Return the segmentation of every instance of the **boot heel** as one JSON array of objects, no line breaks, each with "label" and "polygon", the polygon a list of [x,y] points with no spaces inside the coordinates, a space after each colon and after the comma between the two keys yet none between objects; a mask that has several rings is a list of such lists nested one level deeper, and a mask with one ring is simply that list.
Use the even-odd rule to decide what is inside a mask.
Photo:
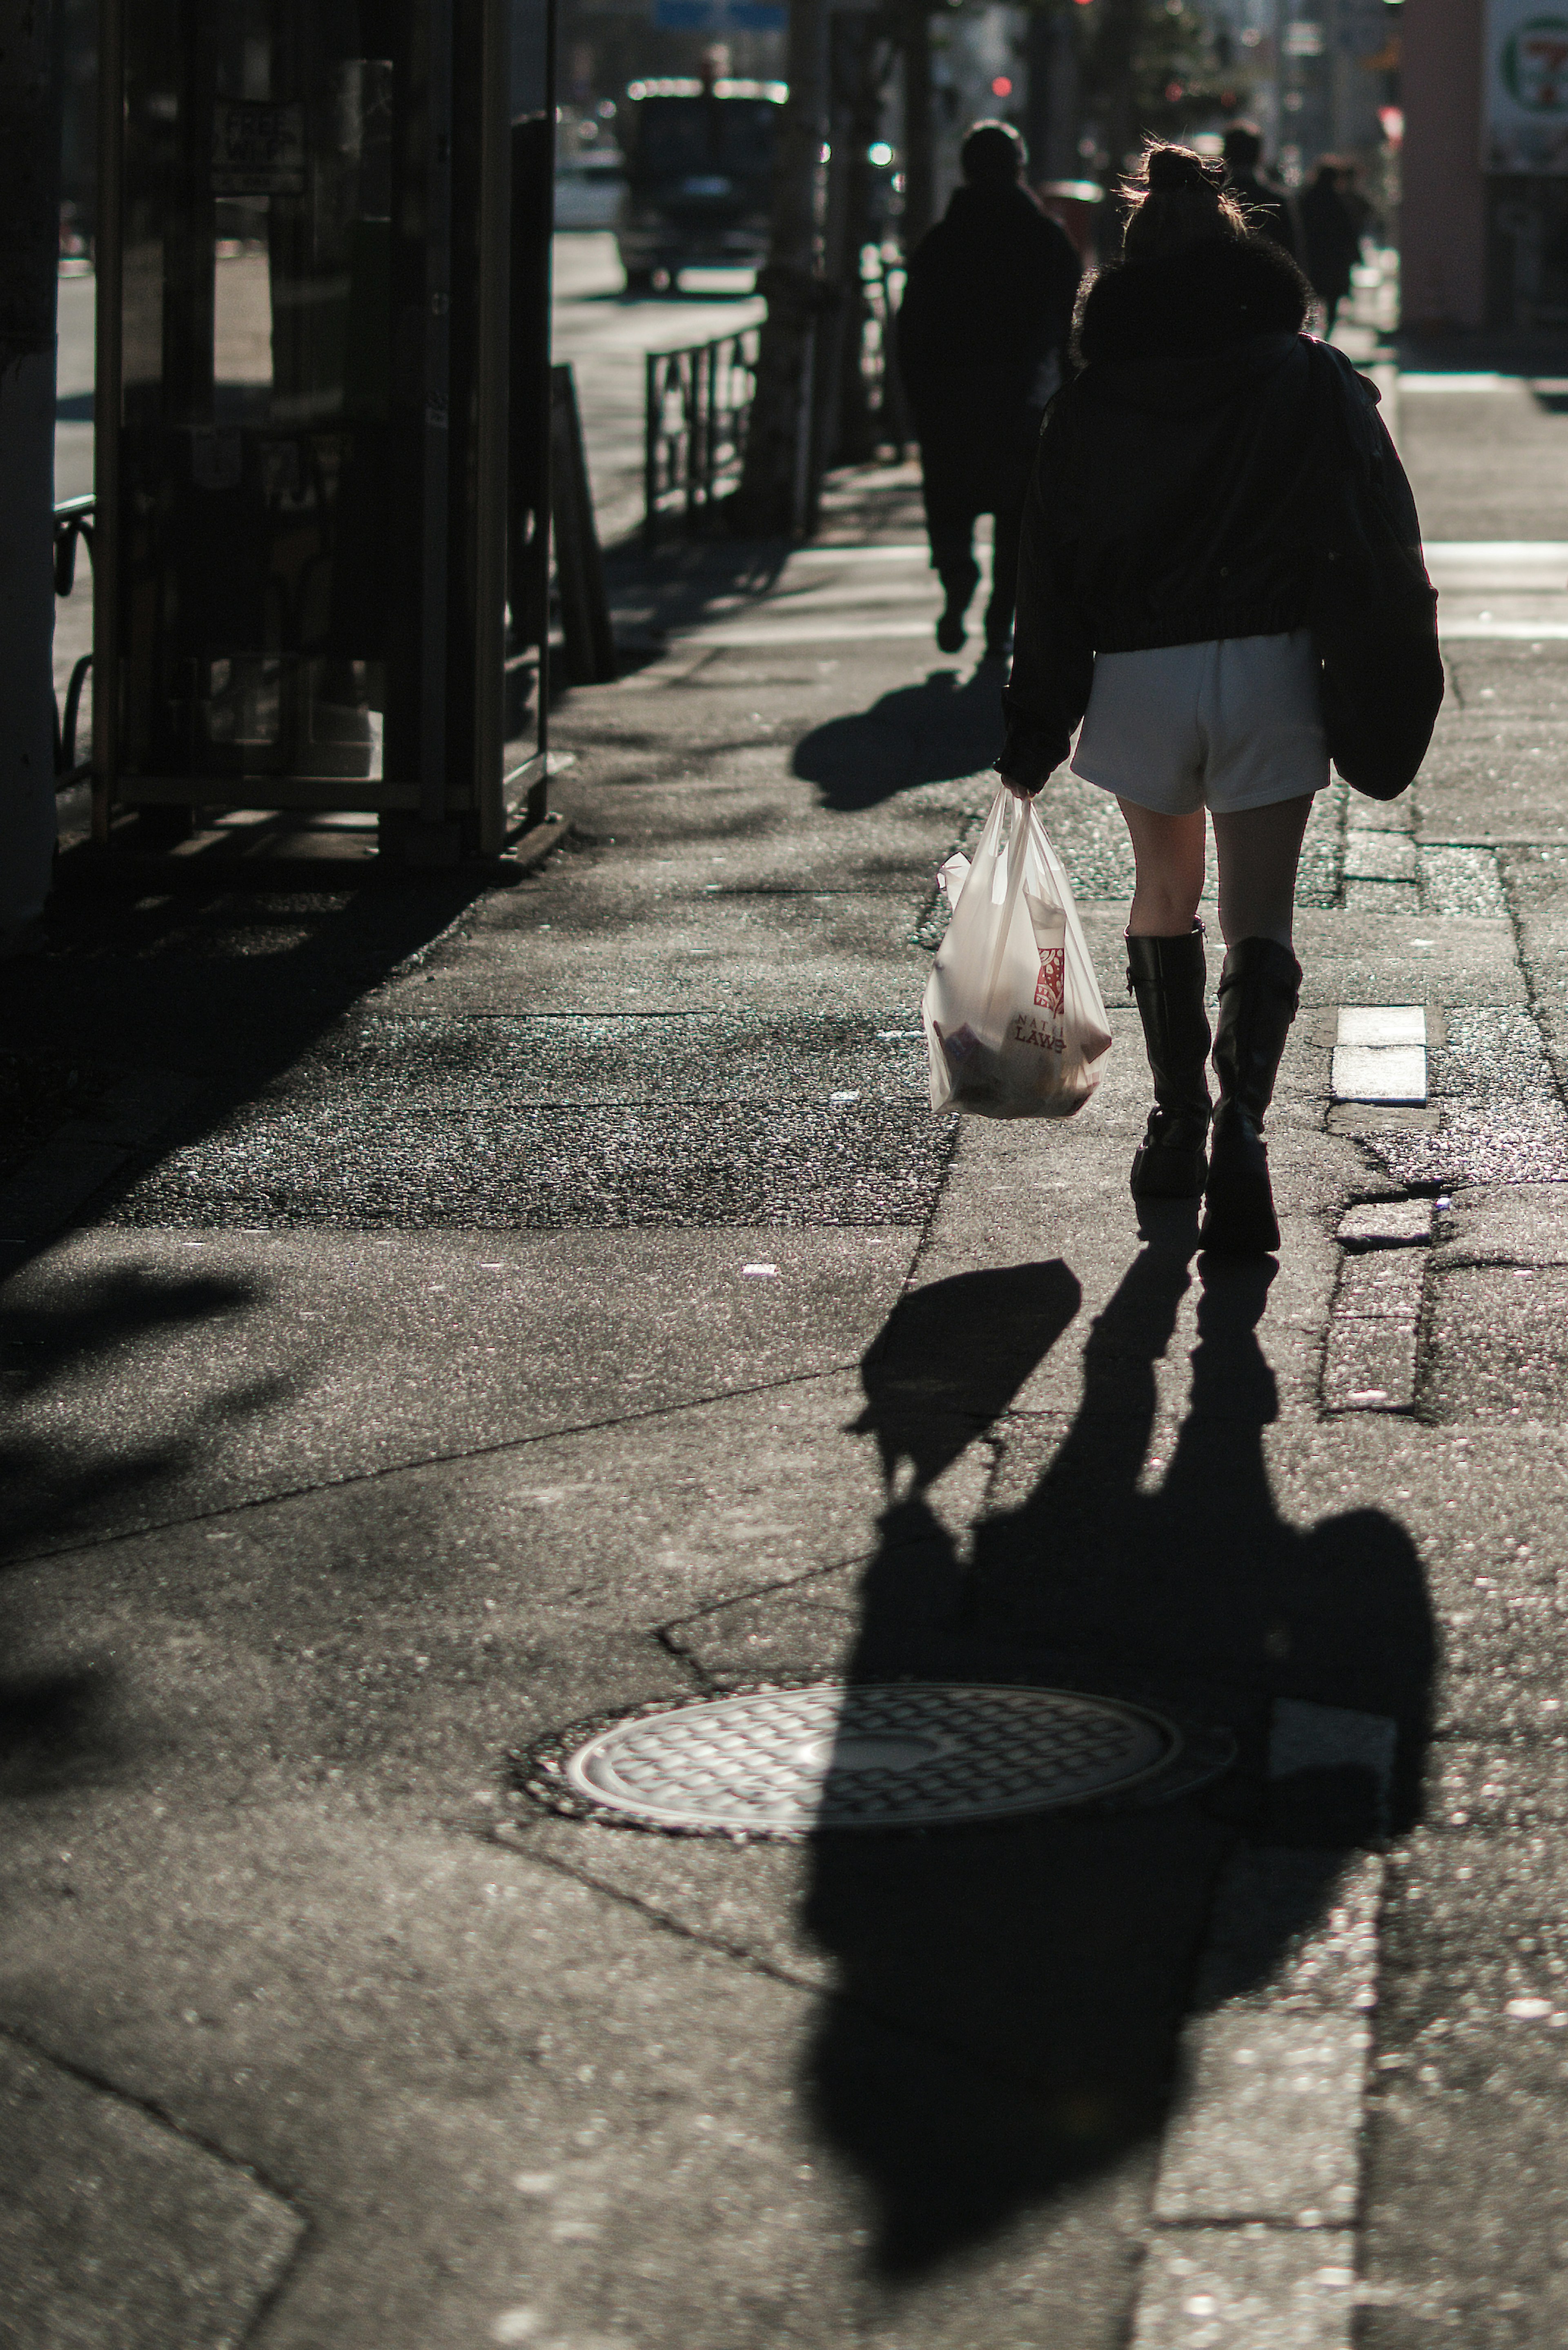
[{"label": "boot heel", "polygon": [[1135,1154],[1130,1175],[1130,1189],[1133,1199],[1197,1199],[1204,1196],[1208,1174],[1207,1154],[1202,1143],[1177,1145],[1147,1138]]},{"label": "boot heel", "polygon": [[1217,1124],[1205,1197],[1206,1208],[1199,1232],[1200,1245],[1218,1253],[1241,1255],[1269,1254],[1278,1250],[1281,1241],[1264,1142],[1255,1132],[1249,1135],[1236,1119]]}]

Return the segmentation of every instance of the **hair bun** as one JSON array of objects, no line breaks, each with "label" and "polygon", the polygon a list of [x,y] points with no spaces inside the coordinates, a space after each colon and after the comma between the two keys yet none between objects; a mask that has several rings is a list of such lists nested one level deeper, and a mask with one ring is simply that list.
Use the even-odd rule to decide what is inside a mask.
[{"label": "hair bun", "polygon": [[1157,194],[1210,193],[1223,186],[1226,166],[1220,161],[1210,161],[1190,151],[1173,146],[1152,148],[1147,159],[1147,178],[1149,190]]}]

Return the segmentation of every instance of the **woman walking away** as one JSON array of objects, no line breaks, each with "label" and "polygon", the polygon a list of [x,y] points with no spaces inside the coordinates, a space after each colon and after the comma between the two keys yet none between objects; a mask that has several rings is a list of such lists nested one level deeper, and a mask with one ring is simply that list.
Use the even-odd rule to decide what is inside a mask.
[{"label": "woman walking away", "polygon": [[[1076,350],[1083,370],[1052,403],[1025,511],[1006,743],[997,766],[1013,791],[1032,795],[1064,757],[1081,718],[1073,772],[1117,797],[1132,839],[1137,878],[1127,936],[1129,983],[1142,1019],[1157,1103],[1131,1170],[1135,1198],[1206,1198],[1201,1242],[1218,1252],[1263,1253],[1280,1244],[1262,1128],[1303,980],[1292,946],[1295,868],[1313,796],[1329,780],[1317,662],[1307,622],[1325,468],[1369,468],[1404,544],[1419,545],[1415,507],[1367,382],[1303,333],[1312,291],[1288,255],[1248,229],[1220,166],[1179,148],[1152,145],[1132,180],[1122,262],[1098,276],[1082,308]],[[1206,869],[1206,812],[1215,833],[1224,953],[1212,1059],[1219,1087],[1211,1149],[1203,928],[1196,917]]]}]

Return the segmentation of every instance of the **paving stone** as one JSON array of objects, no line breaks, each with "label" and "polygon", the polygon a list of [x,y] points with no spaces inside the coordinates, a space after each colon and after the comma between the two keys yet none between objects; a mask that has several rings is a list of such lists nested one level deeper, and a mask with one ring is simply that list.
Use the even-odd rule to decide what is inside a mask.
[{"label": "paving stone", "polygon": [[1438,915],[1485,920],[1505,919],[1508,910],[1496,853],[1483,848],[1439,844],[1423,845],[1418,855],[1421,911]]},{"label": "paving stone", "polygon": [[1357,917],[1372,917],[1376,921],[1396,917],[1414,917],[1419,910],[1419,894],[1414,880],[1403,881],[1346,878],[1342,903],[1346,913]]},{"label": "paving stone", "polygon": [[1348,2223],[1355,2215],[1358,2189],[1357,2143],[1362,2090],[1371,2032],[1365,2018],[1227,2010],[1189,2029],[1183,2041],[1186,2074],[1166,2136],[1154,2210],[1162,2222],[1271,2220],[1301,2227]]},{"label": "paving stone", "polygon": [[1332,1082],[1334,1094],[1339,1101],[1424,1105],[1428,1097],[1428,1068],[1426,1050],[1422,1046],[1341,1044],[1334,1051]]},{"label": "paving stone", "polygon": [[1409,1246],[1347,1252],[1335,1292],[1334,1311],[1336,1321],[1370,1318],[1414,1318],[1419,1312],[1427,1268],[1427,1253]]},{"label": "paving stone", "polygon": [[[1243,1846],[1231,1857],[1217,1890],[1192,2002],[1200,2011],[1235,2002],[1282,2012],[1352,2015],[1368,2011],[1375,2002],[1377,1960],[1377,1924],[1386,1865],[1379,1855]],[[1306,1707],[1276,1701],[1270,1762],[1271,1774],[1285,1776],[1346,1759],[1344,1722],[1373,1725],[1379,1735],[1375,1745],[1363,1735],[1351,1751],[1386,1773],[1393,1761],[1387,1721],[1330,1708]]]},{"label": "paving stone", "polygon": [[1417,1246],[1430,1239],[1433,1206],[1428,1199],[1392,1199],[1361,1203],[1345,1212],[1338,1224],[1336,1236],[1345,1247],[1385,1249]]},{"label": "paving stone", "polygon": [[1333,1320],[1326,1337],[1322,1393],[1324,1409],[1331,1411],[1352,1410],[1396,1411],[1408,1409],[1416,1398],[1418,1326],[1415,1319],[1369,1318]]},{"label": "paving stone", "polygon": [[1344,837],[1344,871],[1347,885],[1352,879],[1414,883],[1417,867],[1415,845],[1405,833],[1386,829],[1363,829],[1355,823],[1348,825]]},{"label": "paving stone", "polygon": [[1425,1046],[1428,1039],[1425,1007],[1395,1005],[1342,1005],[1338,1012],[1336,1043],[1342,1046],[1373,1047]]},{"label": "paving stone", "polygon": [[1346,2230],[1294,2232],[1251,2225],[1233,2229],[1198,2227],[1157,2236],[1147,2251],[1130,2350],[1349,2350],[1355,2321],[1355,2235]]}]

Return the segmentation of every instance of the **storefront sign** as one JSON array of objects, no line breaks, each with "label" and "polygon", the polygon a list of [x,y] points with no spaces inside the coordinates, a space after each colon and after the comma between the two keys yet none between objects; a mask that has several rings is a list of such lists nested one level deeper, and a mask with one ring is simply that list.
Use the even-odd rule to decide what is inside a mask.
[{"label": "storefront sign", "polygon": [[1486,17],[1485,106],[1482,149],[1483,169],[1505,174],[1541,173],[1568,175],[1568,5],[1542,5],[1542,0],[1489,0]]},{"label": "storefront sign", "polygon": [[221,100],[215,105],[211,182],[213,194],[231,196],[248,194],[303,194],[306,163],[305,113],[304,106],[245,100]]}]

